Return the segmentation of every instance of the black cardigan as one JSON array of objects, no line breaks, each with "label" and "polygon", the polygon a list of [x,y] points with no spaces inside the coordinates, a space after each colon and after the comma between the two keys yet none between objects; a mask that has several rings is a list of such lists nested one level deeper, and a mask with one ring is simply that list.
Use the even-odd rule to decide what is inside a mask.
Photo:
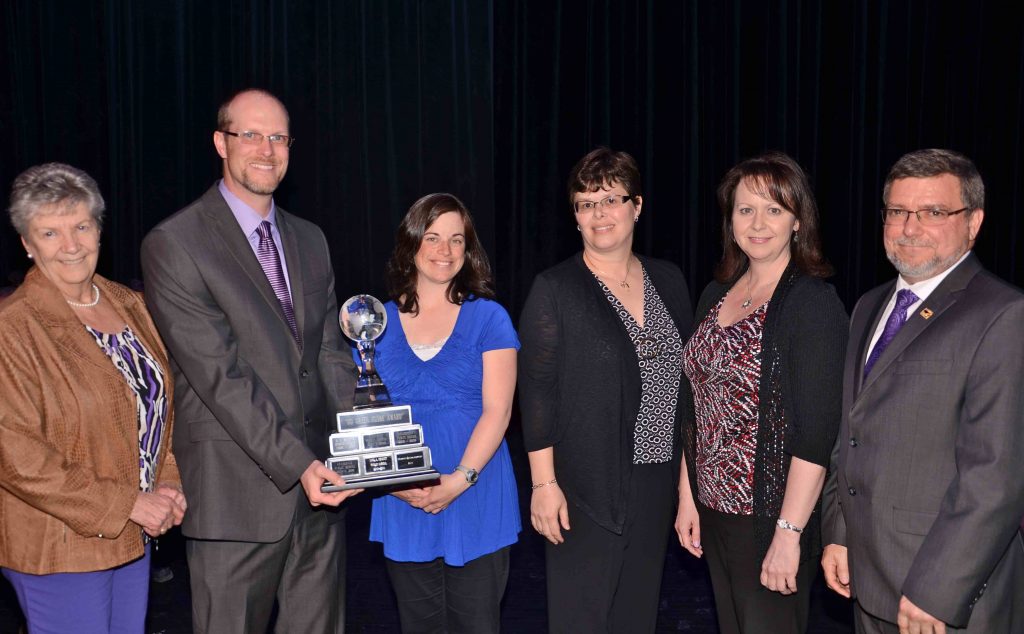
[{"label": "black cardigan", "polygon": [[[555,474],[568,501],[604,528],[621,535],[626,513],[625,502],[632,472],[634,426],[640,407],[642,384],[636,352],[627,330],[579,253],[536,276],[519,321],[518,389],[526,451],[554,447]],[[692,313],[688,290],[680,269],[669,262],[638,256],[684,341],[689,337]],[[677,468],[681,445],[678,433],[683,387],[677,407],[673,465]]]},{"label": "black cardigan", "polygon": [[[759,386],[758,428],[754,470],[754,496],[755,540],[762,558],[770,545],[782,505],[792,455],[827,468],[841,418],[842,380],[845,353],[848,336],[848,316],[833,287],[822,280],[802,275],[791,262],[782,276],[768,306],[762,338],[761,371]],[[681,402],[683,443],[692,493],[697,500],[695,461],[696,424],[692,392],[687,388]],[[801,536],[801,560],[816,556],[821,551],[820,498]],[[701,323],[730,287],[713,281],[702,293],[694,322]]]}]

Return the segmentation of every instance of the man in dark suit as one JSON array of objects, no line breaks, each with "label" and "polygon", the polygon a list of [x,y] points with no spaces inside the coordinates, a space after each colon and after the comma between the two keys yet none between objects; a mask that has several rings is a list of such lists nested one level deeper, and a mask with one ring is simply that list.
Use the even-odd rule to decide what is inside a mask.
[{"label": "man in dark suit", "polygon": [[264,91],[250,90],[237,94],[221,108],[212,141],[223,161],[223,178],[196,201],[159,224],[142,243],[147,304],[172,357],[176,383],[176,424],[173,443],[190,509],[182,528],[187,538],[195,632],[266,632],[276,598],[278,609],[276,632],[342,632],[344,616],[344,525],[341,513],[313,507],[336,507],[353,492],[321,493],[324,479],[340,485],[343,481],[323,464],[332,413],[350,407],[355,377],[351,355],[342,341],[338,323],[333,271],[325,238],[319,228],[274,206],[273,193],[287,170],[291,139],[287,112],[279,100]]},{"label": "man in dark suit", "polygon": [[898,279],[868,292],[853,311],[844,382],[843,418],[826,489],[823,564],[828,585],[843,596],[854,596],[857,632],[960,632],[1003,634],[1024,632],[1024,546],[1019,529],[1024,503],[1024,294],[985,271],[971,250],[984,218],[984,184],[970,159],[948,150],[921,150],[903,156],[889,172],[884,188],[884,243],[888,257],[900,274]]}]

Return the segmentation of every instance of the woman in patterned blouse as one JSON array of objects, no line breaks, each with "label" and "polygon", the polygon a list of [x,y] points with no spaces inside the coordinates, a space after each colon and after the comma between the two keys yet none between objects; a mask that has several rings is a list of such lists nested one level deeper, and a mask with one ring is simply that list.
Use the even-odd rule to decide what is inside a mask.
[{"label": "woman in patterned blouse", "polygon": [[546,550],[549,629],[553,632],[651,632],[655,630],[661,575],[671,522],[679,453],[677,405],[681,387],[681,349],[690,325],[690,300],[683,276],[676,265],[632,253],[634,228],[641,219],[640,176],[632,156],[600,147],[582,158],[569,177],[569,196],[583,251],[537,276],[520,319],[519,387],[523,429],[533,482],[530,522],[547,539]]},{"label": "woman in patterned blouse", "polygon": [[697,308],[694,333],[684,349],[683,364],[692,389],[683,396],[683,444],[686,458],[681,468],[676,529],[682,546],[694,556],[706,554],[722,633],[803,632],[806,628],[810,589],[820,548],[820,496],[830,451],[840,420],[841,378],[848,317],[833,288],[821,280],[832,273],[820,250],[817,208],[806,175],[795,161],[782,153],[769,153],[740,163],[726,174],[717,192],[723,220],[723,258],[714,281],[704,290]]},{"label": "woman in patterned blouse", "polygon": [[0,491],[0,568],[15,590],[30,631],[93,632],[140,632],[144,629],[149,581],[149,541],[181,522],[186,505],[169,445],[172,420],[171,387],[167,356],[139,294],[95,274],[104,203],[95,181],[79,169],[53,162],[28,169],[13,181],[9,216],[33,265],[20,287],[0,307]]}]

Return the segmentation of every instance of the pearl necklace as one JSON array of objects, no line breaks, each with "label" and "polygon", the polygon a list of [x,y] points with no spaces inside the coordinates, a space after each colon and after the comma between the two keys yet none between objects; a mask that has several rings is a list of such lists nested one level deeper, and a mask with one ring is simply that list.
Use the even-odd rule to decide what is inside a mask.
[{"label": "pearl necklace", "polygon": [[93,292],[93,299],[91,302],[85,303],[76,302],[72,300],[65,298],[65,301],[71,306],[81,308],[89,308],[94,307],[100,302],[100,291],[97,285],[93,282],[92,286]]}]

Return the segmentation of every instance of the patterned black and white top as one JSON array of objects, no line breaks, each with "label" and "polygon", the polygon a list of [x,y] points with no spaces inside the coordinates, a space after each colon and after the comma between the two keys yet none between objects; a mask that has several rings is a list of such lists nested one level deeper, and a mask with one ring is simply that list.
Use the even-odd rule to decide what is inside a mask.
[{"label": "patterned black and white top", "polygon": [[677,403],[681,377],[683,341],[666,307],[649,278],[646,269],[643,269],[644,324],[642,328],[606,285],[595,275],[608,300],[622,321],[636,350],[641,373],[642,391],[640,407],[634,429],[633,464],[665,463],[672,460]]},{"label": "patterned black and white top", "polygon": [[113,334],[103,333],[86,326],[87,329],[124,377],[128,385],[136,396],[139,425],[140,462],[140,490],[148,492],[153,490],[155,477],[155,462],[158,456],[163,427],[167,419],[168,409],[163,370],[127,325],[120,333]]}]

